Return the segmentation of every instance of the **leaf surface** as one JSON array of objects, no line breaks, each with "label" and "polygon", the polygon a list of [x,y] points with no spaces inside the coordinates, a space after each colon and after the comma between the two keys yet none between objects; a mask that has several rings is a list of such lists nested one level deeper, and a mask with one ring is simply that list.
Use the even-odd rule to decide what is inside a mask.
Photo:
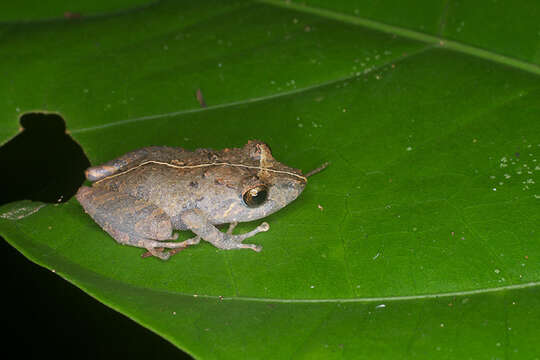
[{"label": "leaf surface", "polygon": [[[325,2],[288,3],[252,1],[185,3],[163,1],[127,11],[70,19],[2,23],[2,69],[9,69],[0,85],[1,140],[6,141],[16,133],[19,114],[37,109],[60,113],[72,135],[95,165],[137,148],[157,144],[188,148],[241,146],[249,139],[260,139],[271,145],[274,157],[285,164],[308,171],[328,160],[332,165],[312,178],[299,199],[267,219],[272,229],[253,238],[265,248],[261,253],[217,250],[207,243],[186,250],[167,261],[139,258],[142,250],[118,245],[85,214],[75,199],[56,205],[20,201],[0,207],[0,234],[29,259],[52,270],[96,298],[199,358],[435,358],[531,358],[540,351],[538,343],[540,314],[540,238],[539,234],[540,102],[538,23],[527,20],[539,10],[496,6],[490,9],[492,30],[481,33],[483,3],[434,2],[417,0],[418,5],[403,10],[398,2],[386,1],[366,9],[342,1],[328,7]],[[501,35],[513,20],[522,36],[508,41]],[[201,89],[208,107],[201,109],[194,94]],[[239,225],[238,233],[252,229],[257,223]]]}]

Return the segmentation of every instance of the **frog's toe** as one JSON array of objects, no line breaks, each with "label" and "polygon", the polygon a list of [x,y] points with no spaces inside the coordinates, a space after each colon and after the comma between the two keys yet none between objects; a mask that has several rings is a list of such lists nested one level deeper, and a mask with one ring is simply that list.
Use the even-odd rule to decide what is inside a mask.
[{"label": "frog's toe", "polygon": [[263,222],[263,223],[253,230],[249,232],[243,234],[237,235],[229,235],[231,236],[233,241],[240,243],[246,239],[252,237],[261,232],[265,232],[269,230],[269,224],[265,222]]},{"label": "frog's toe", "polygon": [[251,249],[257,252],[260,252],[262,250],[262,246],[253,244],[241,244],[240,248],[241,248]]},{"label": "frog's toe", "polygon": [[264,222],[260,224],[257,228],[261,232],[265,232],[269,230],[270,228],[269,224],[266,222]]}]

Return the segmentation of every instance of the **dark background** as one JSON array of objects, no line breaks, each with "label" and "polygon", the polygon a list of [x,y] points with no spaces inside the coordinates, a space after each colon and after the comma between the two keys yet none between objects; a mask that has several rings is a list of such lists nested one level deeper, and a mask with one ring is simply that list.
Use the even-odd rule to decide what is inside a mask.
[{"label": "dark background", "polygon": [[[4,326],[8,335],[3,339],[4,348],[12,349],[19,358],[55,357],[98,358],[113,358],[146,359],[158,357],[162,359],[191,359],[191,357],[157,335],[99,302],[54,273],[31,262],[0,237],[4,280],[2,293],[4,298]],[[0,180],[0,205],[14,201],[26,199],[51,203],[62,202],[70,199],[84,180],[84,171],[90,164],[79,145],[66,133],[63,119],[55,114],[32,113],[23,115],[20,120],[23,131],[0,148],[1,175]]]}]

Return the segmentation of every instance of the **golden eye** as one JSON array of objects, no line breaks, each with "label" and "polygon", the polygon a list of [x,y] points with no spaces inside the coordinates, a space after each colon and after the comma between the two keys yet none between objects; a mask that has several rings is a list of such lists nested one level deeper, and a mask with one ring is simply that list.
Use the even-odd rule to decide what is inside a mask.
[{"label": "golden eye", "polygon": [[253,208],[257,207],[263,204],[267,199],[268,195],[268,191],[266,186],[262,185],[258,185],[251,188],[244,192],[243,197],[243,201],[248,207]]}]

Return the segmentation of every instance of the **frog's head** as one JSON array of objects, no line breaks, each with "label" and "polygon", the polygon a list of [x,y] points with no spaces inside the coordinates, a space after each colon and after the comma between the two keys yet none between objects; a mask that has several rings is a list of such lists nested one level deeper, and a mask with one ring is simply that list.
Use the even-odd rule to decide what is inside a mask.
[{"label": "frog's head", "polygon": [[283,208],[296,199],[306,186],[307,179],[300,170],[294,169],[280,163],[273,158],[269,148],[266,144],[256,141],[251,141],[242,148],[225,149],[219,158],[226,165],[211,167],[205,170],[205,178],[212,183],[211,190],[217,192],[211,196],[204,196],[202,201],[198,202],[198,207],[208,215],[212,223],[246,222],[263,218]]},{"label": "frog's head", "polygon": [[254,162],[253,170],[255,170],[253,175],[244,179],[242,186],[242,202],[246,209],[243,213],[249,219],[241,220],[244,221],[255,220],[269,215],[281,209],[286,206],[297,198],[306,186],[307,179],[300,170],[289,167],[279,162],[274,159],[268,146],[262,142],[254,141],[250,141],[244,148],[244,150]]},{"label": "frog's head", "polygon": [[277,211],[286,206],[297,198],[306,186],[307,179],[301,175],[300,170],[292,169],[297,171],[284,173],[273,173],[269,176],[263,177],[254,177],[245,182],[242,192],[242,200],[244,205],[252,215],[253,219],[265,217]]}]

